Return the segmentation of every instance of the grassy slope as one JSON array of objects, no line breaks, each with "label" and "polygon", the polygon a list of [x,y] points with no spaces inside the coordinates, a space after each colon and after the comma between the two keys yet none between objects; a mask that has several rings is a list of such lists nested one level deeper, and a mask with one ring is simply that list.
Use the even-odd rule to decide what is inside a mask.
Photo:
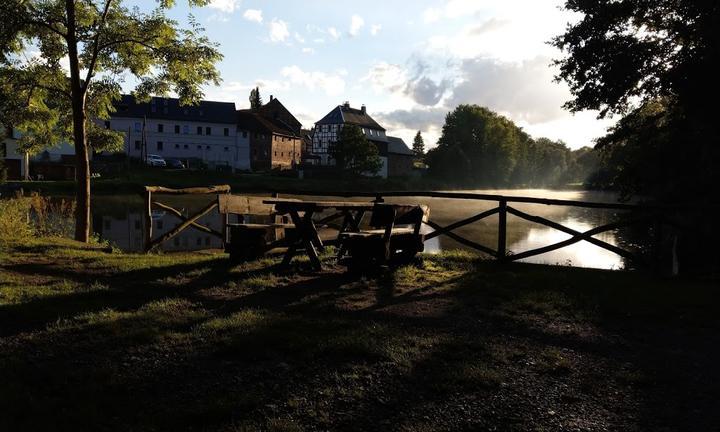
[{"label": "grassy slope", "polygon": [[332,269],[321,274],[306,273],[301,261],[292,272],[278,272],[272,259],[232,267],[222,255],[185,254],[153,256],[116,254],[65,240],[35,240],[21,246],[11,244],[0,255],[0,430],[259,430],[282,431],[317,430],[474,430],[496,427],[502,430],[712,430],[720,426],[717,360],[719,336],[717,313],[718,299],[712,281],[658,280],[643,275],[517,264],[503,268],[458,252],[422,257],[413,265],[359,280]]}]

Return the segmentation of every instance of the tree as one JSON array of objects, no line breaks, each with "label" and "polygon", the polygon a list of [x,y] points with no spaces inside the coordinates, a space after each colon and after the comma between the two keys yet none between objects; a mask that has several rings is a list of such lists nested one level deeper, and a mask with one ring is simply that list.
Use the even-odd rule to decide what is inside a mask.
[{"label": "tree", "polygon": [[[564,106],[573,111],[599,110],[601,118],[617,114],[628,116],[628,120],[605,140],[606,152],[610,151],[608,146],[622,146],[625,140],[617,138],[653,134],[646,126],[662,117],[663,126],[657,137],[645,143],[634,142],[631,146],[638,154],[631,159],[659,165],[652,167],[660,174],[644,178],[633,178],[633,170],[644,167],[626,165],[625,174],[615,180],[631,182],[623,186],[626,190],[648,190],[663,194],[661,198],[672,200],[712,192],[720,178],[716,165],[720,154],[717,144],[720,140],[716,120],[716,110],[707,109],[707,101],[716,101],[720,96],[720,82],[717,78],[716,67],[720,59],[720,40],[716,26],[720,19],[720,7],[713,1],[679,0],[624,0],[599,2],[567,0],[564,8],[583,15],[582,19],[568,27],[565,33],[555,38],[552,43],[569,55],[554,62],[561,69],[556,79],[568,82],[574,98]],[[656,154],[658,140],[667,142],[681,158],[668,163],[667,152],[663,151],[664,156]],[[660,185],[642,183],[652,179],[660,181]],[[640,127],[636,132],[630,132],[630,127]],[[660,105],[664,114],[658,115]]]},{"label": "tree", "polygon": [[414,139],[413,144],[412,150],[415,155],[417,160],[421,160],[424,158],[425,154],[424,144],[424,140],[421,134],[421,131],[418,131]]},{"label": "tree", "polygon": [[336,166],[353,176],[369,175],[375,175],[382,167],[382,163],[377,146],[370,142],[360,128],[354,125],[346,125],[341,129],[338,141],[331,146],[330,153],[331,157],[335,160]]},{"label": "tree", "polygon": [[475,105],[461,105],[447,115],[440,140],[437,147],[428,152],[426,160],[430,168],[431,175],[445,179],[459,185],[478,186],[493,186],[508,185],[518,160],[520,149],[530,138],[510,120],[493,112],[486,108]]},{"label": "tree", "polygon": [[[117,149],[122,146],[122,135],[102,128],[97,120],[109,119],[114,102],[120,99],[121,84],[128,75],[139,81],[134,93],[139,100],[148,100],[152,94],[177,93],[182,104],[197,103],[202,97],[201,85],[208,83],[219,84],[219,75],[214,64],[222,58],[215,45],[202,35],[203,30],[191,17],[190,28],[184,29],[167,17],[168,10],[175,5],[175,0],[158,0],[156,9],[146,14],[137,7],[130,8],[123,5],[123,0],[6,0],[0,10],[0,85],[6,87],[13,99],[7,104],[14,108],[4,112],[24,135],[19,143],[25,150],[36,151],[50,143],[73,142],[77,161],[77,191],[75,239],[88,242],[90,233],[90,173],[89,154],[91,150]],[[204,6],[210,0],[188,0],[189,6]],[[60,65],[67,59],[68,73]]]},{"label": "tree", "polygon": [[255,87],[257,88],[252,89],[250,93],[249,99],[251,107],[252,110],[256,110],[262,107],[263,103],[259,88],[260,87]]}]

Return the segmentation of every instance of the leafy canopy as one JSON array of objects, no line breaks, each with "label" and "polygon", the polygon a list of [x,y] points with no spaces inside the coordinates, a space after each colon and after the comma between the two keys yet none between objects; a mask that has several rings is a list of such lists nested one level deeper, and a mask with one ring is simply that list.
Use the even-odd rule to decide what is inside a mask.
[{"label": "leafy canopy", "polygon": [[[81,120],[87,121],[87,143],[95,150],[119,150],[123,143],[121,134],[108,130],[92,120],[109,118],[114,102],[120,99],[122,84],[132,77],[138,83],[134,93],[139,100],[148,100],[151,95],[177,94],[183,104],[197,103],[203,96],[200,86],[205,83],[219,84],[219,75],[214,65],[222,57],[216,46],[203,35],[203,29],[190,17],[190,28],[182,29],[177,22],[166,17],[166,11],[176,3],[172,0],[159,0],[152,11],[144,12],[137,7],[129,8],[120,0],[5,0],[0,11],[0,115],[5,123],[12,124],[24,134],[19,143],[25,150],[38,151],[50,144],[73,141],[73,113],[79,110],[73,103],[73,96],[82,101]],[[210,0],[187,0],[190,6],[205,6]]]},{"label": "leafy canopy", "polygon": [[353,176],[368,175],[366,174],[375,175],[382,167],[382,163],[377,146],[368,140],[360,127],[353,125],[346,125],[341,128],[338,141],[331,146],[330,153],[331,157],[335,159],[337,166]]}]

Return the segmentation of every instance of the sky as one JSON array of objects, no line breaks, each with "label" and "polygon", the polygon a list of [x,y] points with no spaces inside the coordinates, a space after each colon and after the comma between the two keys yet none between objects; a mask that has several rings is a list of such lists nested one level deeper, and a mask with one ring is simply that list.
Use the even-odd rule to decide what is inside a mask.
[{"label": "sky", "polygon": [[[368,112],[393,135],[402,137],[409,145],[418,129],[423,133],[427,147],[433,147],[440,136],[445,116],[459,104],[470,103],[485,106],[508,117],[533,136],[562,140],[572,149],[592,144],[611,123],[607,120],[598,120],[596,112],[568,113],[560,106],[572,97],[566,84],[553,82],[556,72],[550,63],[563,54],[546,43],[555,35],[562,33],[566,25],[579,18],[561,9],[559,0],[368,0],[362,2],[341,0],[215,0],[207,7],[189,9],[182,0],[169,14],[179,21],[186,22],[189,12],[204,26],[208,37],[219,44],[224,58],[218,65],[223,81],[219,87],[205,87],[205,99],[235,102],[238,109],[249,107],[248,94],[253,87],[259,86],[265,103],[273,94],[308,128],[339,104],[349,101],[353,107],[367,106]],[[146,0],[135,3],[147,7]]]}]

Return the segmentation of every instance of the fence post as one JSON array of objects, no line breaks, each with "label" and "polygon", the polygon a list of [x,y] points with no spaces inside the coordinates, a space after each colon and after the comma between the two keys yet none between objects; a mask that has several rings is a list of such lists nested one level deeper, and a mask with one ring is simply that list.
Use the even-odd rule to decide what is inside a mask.
[{"label": "fence post", "polygon": [[146,190],[145,195],[145,210],[144,214],[145,224],[145,243],[144,247],[146,252],[148,252],[152,241],[152,193],[150,190]]},{"label": "fence post", "polygon": [[499,203],[499,212],[498,235],[498,239],[497,258],[500,262],[505,261],[506,256],[507,228],[507,201],[501,200]]}]

